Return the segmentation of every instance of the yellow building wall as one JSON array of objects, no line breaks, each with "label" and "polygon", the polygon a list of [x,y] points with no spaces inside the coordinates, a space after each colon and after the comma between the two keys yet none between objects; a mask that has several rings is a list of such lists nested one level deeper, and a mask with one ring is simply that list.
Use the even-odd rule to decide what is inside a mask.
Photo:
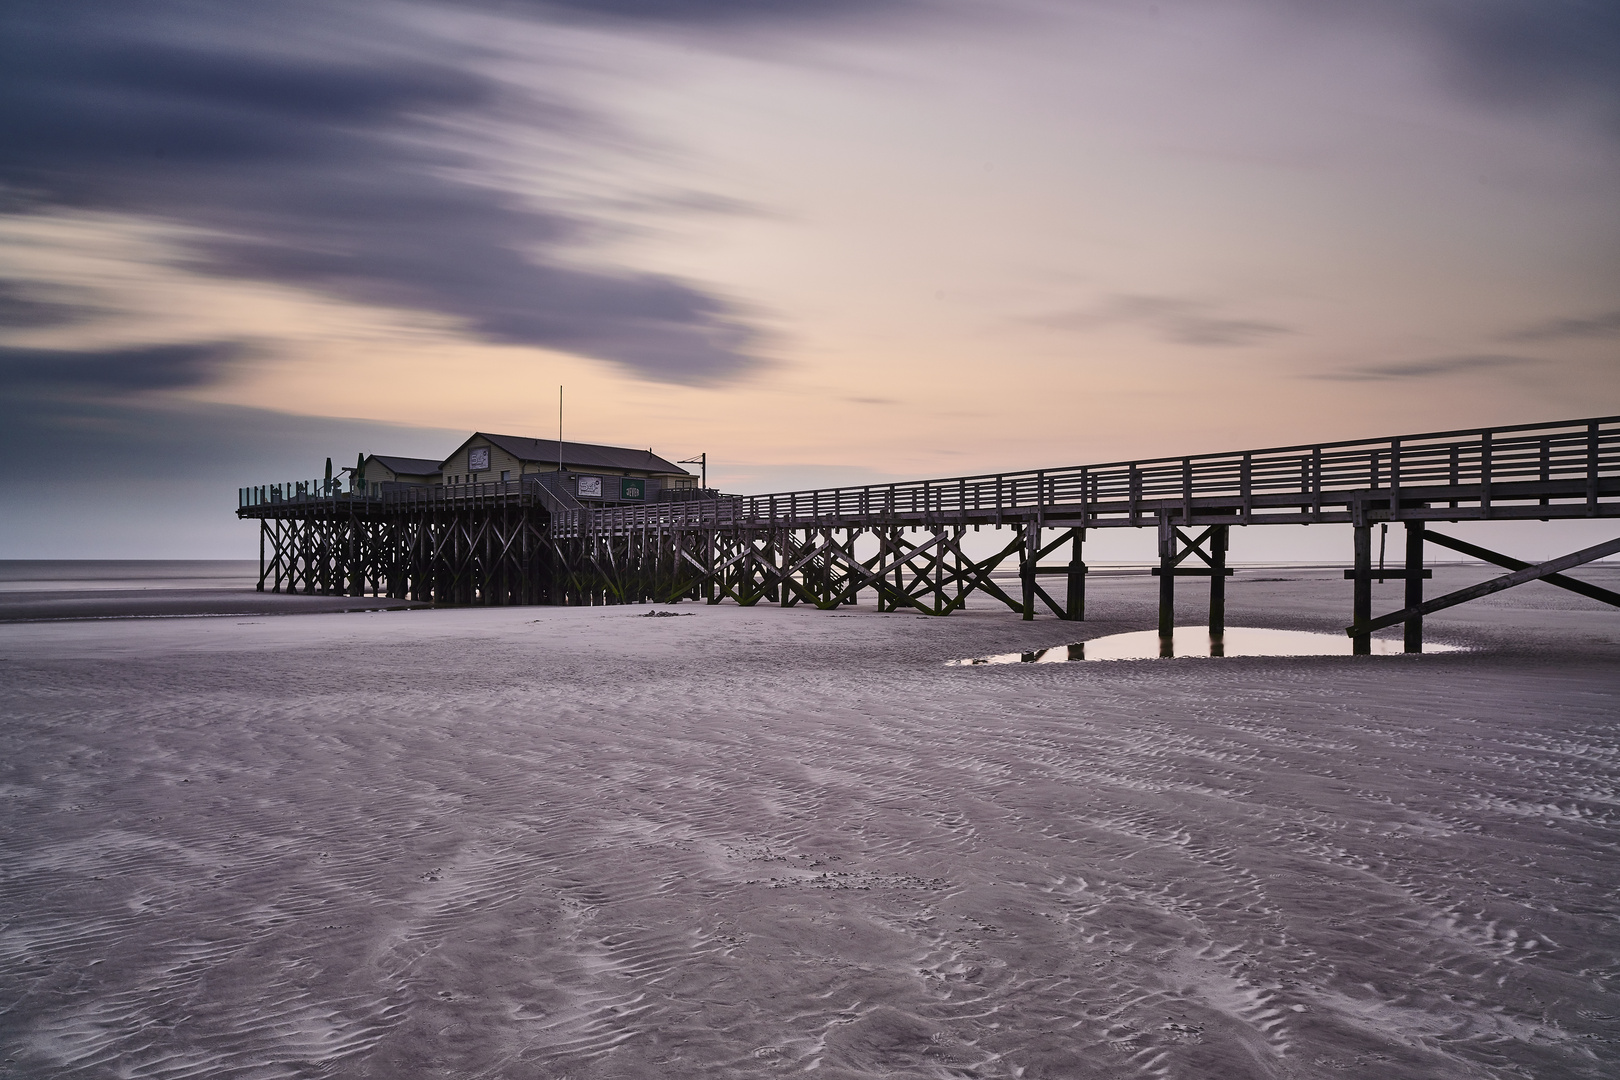
[{"label": "yellow building wall", "polygon": [[[467,483],[472,482],[484,483],[498,481],[503,470],[509,471],[513,479],[521,475],[522,467],[520,462],[512,455],[482,438],[471,440],[466,446],[459,449],[443,464],[441,472],[445,482]],[[469,470],[470,451],[486,447],[489,452],[489,469],[474,475]]]},{"label": "yellow building wall", "polygon": [[[368,486],[385,483],[401,481],[402,477],[380,461],[372,459],[368,459],[365,464],[365,481]],[[402,482],[415,483],[423,483],[416,474],[406,474]],[[427,483],[435,482],[430,479]]]}]

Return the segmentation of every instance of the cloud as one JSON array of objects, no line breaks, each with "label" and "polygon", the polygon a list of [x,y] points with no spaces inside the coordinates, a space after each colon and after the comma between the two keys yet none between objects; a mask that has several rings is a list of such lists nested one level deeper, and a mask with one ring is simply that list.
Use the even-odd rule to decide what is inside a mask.
[{"label": "cloud", "polygon": [[1620,336],[1620,311],[1613,311],[1591,317],[1570,317],[1548,320],[1503,336],[1502,340],[1514,342],[1542,342],[1572,339],[1587,339]]},{"label": "cloud", "polygon": [[645,380],[710,385],[742,378],[762,366],[764,337],[751,310],[729,297],[672,276],[614,267],[587,267],[579,257],[602,226],[575,212],[523,199],[485,183],[479,160],[454,142],[474,121],[519,114],[527,129],[584,145],[628,138],[603,118],[566,103],[519,92],[480,73],[479,57],[413,29],[394,4],[335,7],[280,0],[248,8],[167,3],[132,5],[81,0],[20,1],[0,7],[0,186],[11,213],[79,209],[116,212],[186,224],[194,268],[210,273],[285,283],[356,301],[453,315],[484,340],[567,351],[609,362]]},{"label": "cloud", "polygon": [[67,326],[87,321],[101,311],[100,307],[88,301],[77,291],[58,287],[47,289],[25,282],[0,280],[0,326],[16,329],[31,329]]},{"label": "cloud", "polygon": [[1302,4],[1297,0],[1268,0],[1279,14],[1377,25],[1427,49],[1445,80],[1469,98],[1503,110],[1545,112],[1571,109],[1598,117],[1611,137],[1620,136],[1620,6],[1604,0],[1330,0]]},{"label": "cloud", "polygon": [[[449,452],[467,433],[158,398],[109,395],[90,398],[46,397],[27,402],[0,401],[0,454],[20,465],[0,473],[0,558],[256,558],[257,523],[236,520],[237,487],[309,479],[321,475],[327,455],[339,464],[352,462],[360,451],[431,457]],[[41,469],[72,482],[41,482]]]},{"label": "cloud", "polygon": [[1459,86],[1487,102],[1517,107],[1589,103],[1603,110],[1616,135],[1620,133],[1620,7],[1605,0],[1424,0],[1418,3],[1403,0],[1386,4],[1425,24]]},{"label": "cloud", "polygon": [[1209,305],[1185,299],[1158,296],[1120,295],[1095,308],[1038,316],[1029,321],[1054,329],[1080,331],[1118,324],[1137,324],[1147,327],[1165,339],[1175,343],[1203,347],[1233,347],[1253,344],[1275,336],[1294,332],[1291,328],[1277,323],[1248,319],[1235,319],[1208,314]]},{"label": "cloud", "polygon": [[500,10],[530,13],[553,17],[570,16],[584,19],[626,21],[671,25],[717,26],[742,23],[799,22],[849,16],[865,16],[886,8],[921,6],[896,0],[485,0],[486,5]]},{"label": "cloud", "polygon": [[1534,358],[1514,355],[1490,354],[1471,354],[1450,356],[1347,369],[1311,376],[1320,379],[1340,381],[1376,381],[1443,377],[1538,365],[1541,361]]},{"label": "cloud", "polygon": [[19,398],[96,397],[151,391],[193,388],[215,382],[231,367],[250,353],[243,344],[232,342],[166,344],[93,351],[18,348],[0,346],[0,400]]},{"label": "cloud", "polygon": [[[718,289],[676,276],[591,260],[614,212],[502,189],[472,148],[489,128],[508,122],[568,152],[636,146],[636,138],[578,102],[499,81],[500,57],[434,34],[432,24],[466,15],[460,5],[374,1],[340,5],[292,0],[234,5],[165,0],[11,0],[0,9],[0,201],[6,212],[107,211],[190,226],[186,251],[201,272],[283,283],[341,298],[451,316],[483,340],[565,351],[602,360],[645,380],[698,385],[725,385],[765,368],[771,343],[761,312]],[[1604,102],[1620,111],[1620,6],[1573,0],[1360,0],[1329,6],[1347,18],[1376,19],[1427,39],[1469,92],[1496,102]],[[957,0],[484,0],[480,7],[515,19],[598,22],[620,32],[659,33],[673,28],[713,38],[766,25],[793,36],[810,28],[902,14],[925,18],[969,9]],[[1168,298],[1126,297],[1107,319],[1142,322],[1172,342],[1203,347],[1239,347],[1291,331],[1277,323],[1223,316],[1197,304]],[[77,317],[43,298],[0,295],[0,314],[11,327]],[[697,193],[647,199],[682,213],[761,213],[743,203]],[[1045,320],[1058,329],[1091,325],[1079,314]],[[1289,0],[1271,0],[1291,11],[1316,10]],[[1236,12],[1254,0],[1228,0]]]}]

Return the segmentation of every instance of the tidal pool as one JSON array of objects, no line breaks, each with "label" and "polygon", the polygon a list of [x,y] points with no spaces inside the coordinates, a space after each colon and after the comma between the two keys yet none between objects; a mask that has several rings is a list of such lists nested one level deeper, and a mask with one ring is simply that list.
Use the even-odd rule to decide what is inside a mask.
[{"label": "tidal pool", "polygon": [[[1033,651],[947,661],[948,666],[1031,663],[1058,663],[1093,660],[1129,660],[1198,657],[1353,655],[1353,643],[1349,635],[1246,627],[1228,627],[1222,637],[1212,637],[1205,626],[1175,627],[1173,639],[1164,642],[1155,630],[1125,633]],[[1373,655],[1400,654],[1405,650],[1401,639],[1373,638],[1370,649]],[[1460,646],[1425,642],[1424,653],[1462,651]]]}]

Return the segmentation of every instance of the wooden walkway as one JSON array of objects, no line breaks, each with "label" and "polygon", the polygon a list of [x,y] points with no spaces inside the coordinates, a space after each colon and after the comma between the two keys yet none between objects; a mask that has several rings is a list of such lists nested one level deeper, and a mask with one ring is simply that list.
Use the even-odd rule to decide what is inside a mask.
[{"label": "wooden walkway", "polygon": [[[1620,596],[1564,576],[1562,571],[1620,550],[1620,539],[1535,566],[1437,532],[1437,521],[1620,518],[1620,416],[952,478],[590,509],[530,478],[514,482],[417,489],[368,498],[308,485],[242,489],[239,514],[265,522],[262,580],[315,592],[339,588],[464,603],[605,603],[692,598],[839,607],[869,590],[882,611],[909,608],[939,616],[960,609],[973,592],[993,598],[1029,619],[1042,607],[1064,620],[1084,619],[1084,538],[1091,528],[1154,528],[1159,538],[1160,633],[1170,631],[1176,577],[1209,578],[1211,633],[1223,632],[1226,555],[1232,526],[1346,523],[1354,528],[1352,637],[1363,652],[1374,630],[1402,622],[1408,650],[1421,650],[1423,615],[1528,581],[1541,580],[1620,606]],[[1424,599],[1423,552],[1430,543],[1498,564],[1513,572],[1460,593]],[[1405,607],[1375,618],[1371,609],[1371,528],[1399,521],[1405,529],[1403,565],[1380,574],[1406,581]],[[1009,530],[1009,541],[990,557],[972,558],[963,551],[963,534],[987,528]],[[1019,568],[1017,597],[992,576],[1012,562]]]}]

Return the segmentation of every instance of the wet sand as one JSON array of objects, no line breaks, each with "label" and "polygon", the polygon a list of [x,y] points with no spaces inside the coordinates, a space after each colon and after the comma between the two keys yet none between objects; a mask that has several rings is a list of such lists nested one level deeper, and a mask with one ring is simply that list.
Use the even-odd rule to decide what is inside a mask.
[{"label": "wet sand", "polygon": [[[815,1075],[827,1077],[1610,1077],[1620,1067],[1620,612],[1535,585],[1430,620],[1431,635],[1476,651],[1411,657],[1185,660],[961,668],[943,662],[1151,627],[1156,593],[1151,579],[1098,576],[1088,623],[1025,622],[985,604],[950,618],[677,604],[685,618],[642,618],[645,608],[451,610],[0,625],[0,1046],[0,1076],[609,1077]],[[1229,592],[1230,623],[1328,631],[1343,626],[1349,585],[1320,570],[1239,574]],[[1616,587],[1613,567],[1580,575]],[[1190,622],[1201,590],[1183,591]]]}]

